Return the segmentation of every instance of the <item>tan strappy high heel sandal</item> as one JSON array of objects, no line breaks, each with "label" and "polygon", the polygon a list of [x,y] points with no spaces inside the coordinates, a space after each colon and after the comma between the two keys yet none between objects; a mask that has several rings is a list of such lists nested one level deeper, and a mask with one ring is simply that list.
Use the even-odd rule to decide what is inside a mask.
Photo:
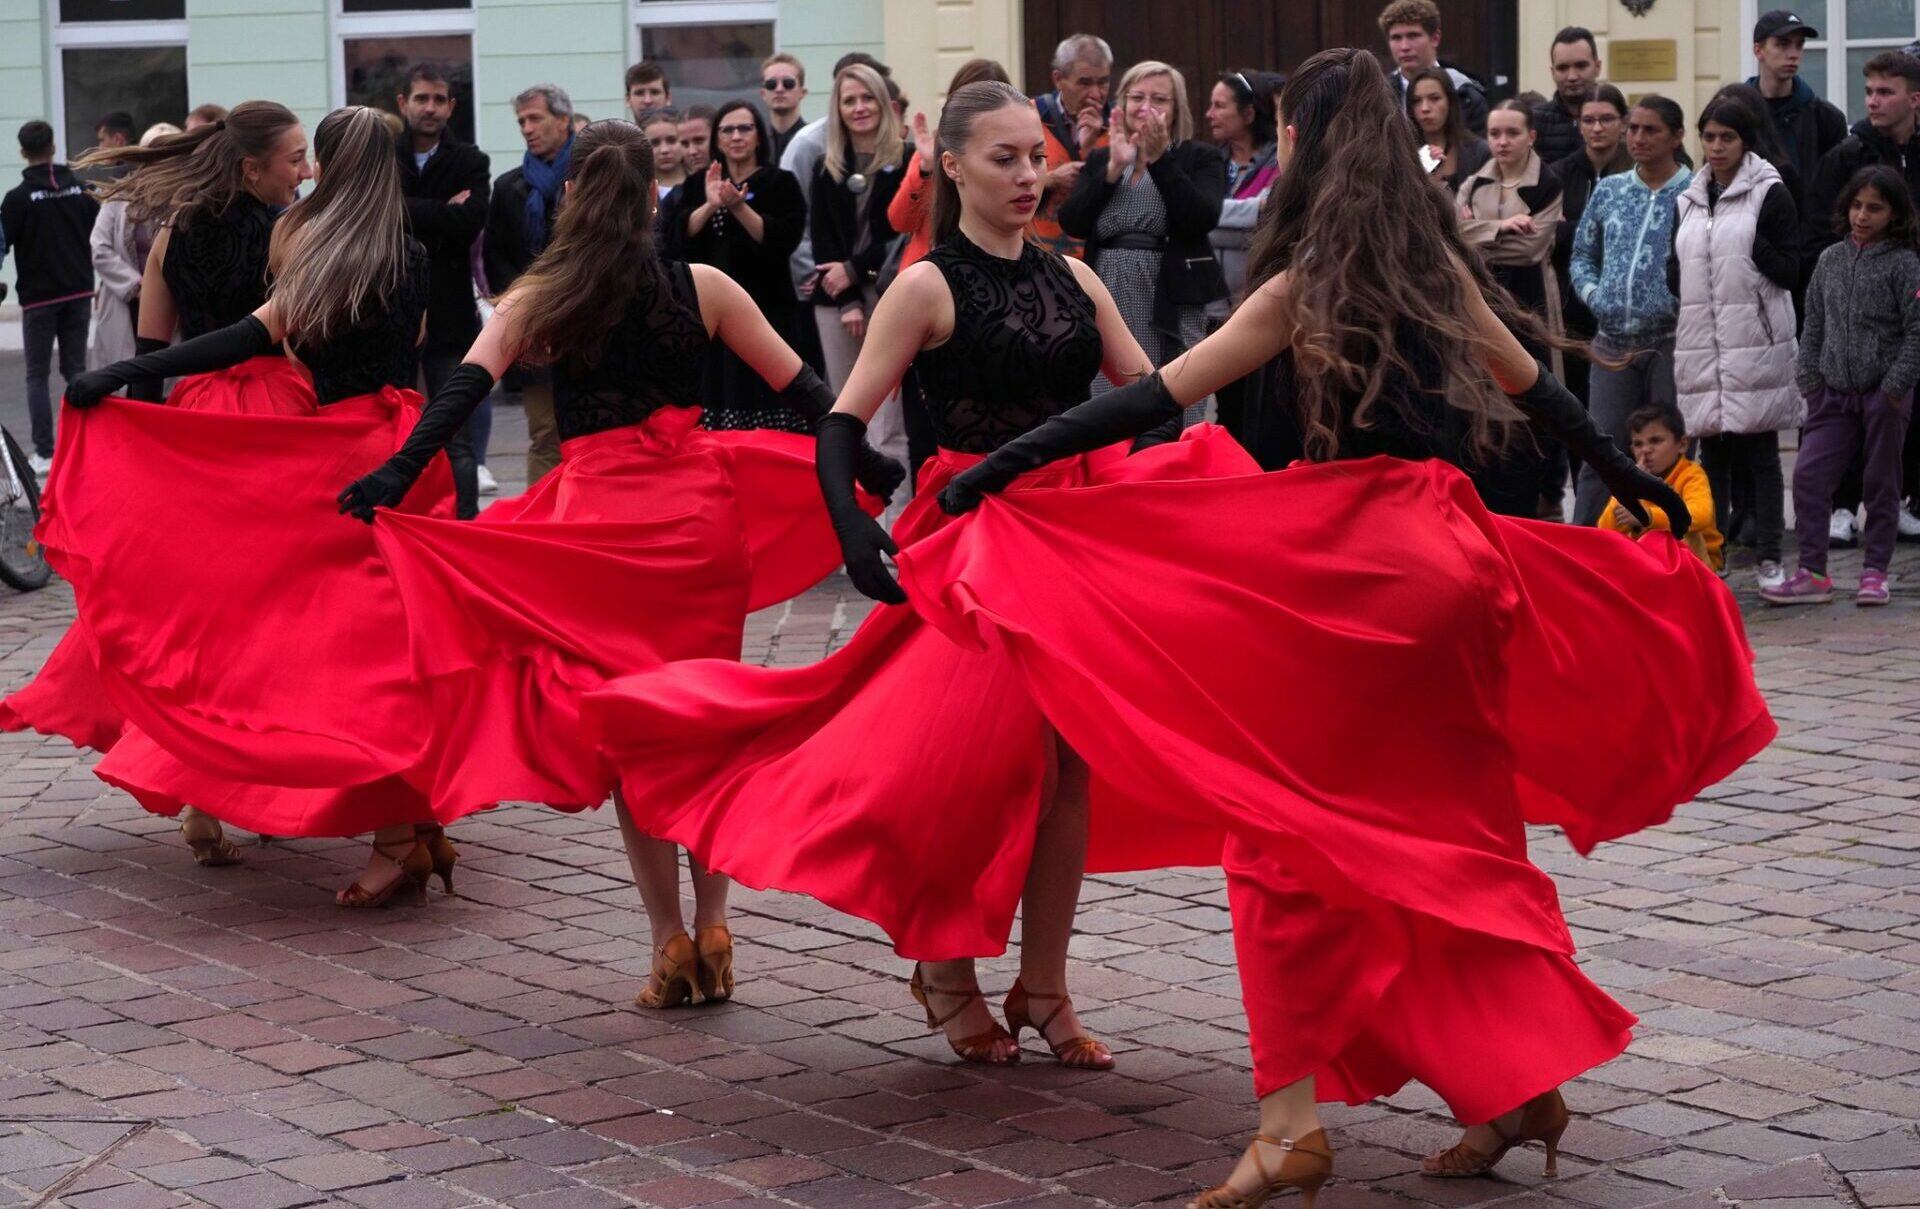
[{"label": "tan strappy high heel sandal", "polygon": [[649,984],[635,999],[636,1006],[652,1010],[671,1009],[692,1002],[695,986],[695,972],[698,962],[698,956],[692,939],[683,931],[655,948]]},{"label": "tan strappy high heel sandal", "polygon": [[1558,1177],[1557,1154],[1560,1141],[1570,1121],[1570,1116],[1560,1090],[1554,1089],[1526,1102],[1521,1108],[1521,1119],[1511,1135],[1488,1123],[1502,1141],[1491,1155],[1480,1152],[1463,1141],[1444,1151],[1431,1155],[1422,1162],[1422,1174],[1434,1178],[1471,1178],[1486,1175],[1515,1147],[1534,1141],[1544,1142],[1546,1152],[1544,1175],[1548,1178]]},{"label": "tan strappy high heel sandal", "polygon": [[[1299,1139],[1277,1139],[1258,1134],[1251,1146],[1252,1157],[1262,1179],[1261,1185],[1250,1192],[1238,1192],[1225,1183],[1190,1201],[1187,1209],[1258,1209],[1280,1191],[1297,1190],[1301,1192],[1300,1209],[1312,1209],[1321,1188],[1332,1175],[1333,1157],[1323,1130],[1316,1130]],[[1278,1172],[1270,1171],[1261,1158],[1259,1148],[1262,1144],[1278,1148],[1285,1152]]]},{"label": "tan strappy high heel sandal", "polygon": [[[1105,1044],[1084,1034],[1056,1043],[1048,1035],[1047,1028],[1070,1004],[1070,998],[1064,994],[1055,995],[1031,993],[1018,978],[1004,1002],[1003,1009],[1011,1034],[1017,1042],[1022,1033],[1029,1028],[1037,1032],[1061,1064],[1074,1069],[1109,1070],[1116,1066],[1113,1056]],[[1037,1023],[1033,1018],[1031,1004],[1035,1001],[1053,1001],[1058,1005]]]},{"label": "tan strappy high heel sandal", "polygon": [[[941,1031],[946,1023],[956,1018],[975,1000],[984,1001],[984,997],[977,986],[970,989],[954,989],[933,986],[926,981],[922,965],[916,963],[910,983],[910,991],[915,1001],[925,1010],[929,1031]],[[978,1034],[957,1040],[948,1037],[948,1043],[955,1054],[965,1062],[989,1065],[1004,1065],[1019,1061],[1020,1052],[1016,1042],[1004,1056],[995,1057],[998,1042],[1015,1040],[1001,1025],[996,1023]],[[960,999],[959,1005],[945,1014],[937,1014],[929,1000],[933,993]]]}]

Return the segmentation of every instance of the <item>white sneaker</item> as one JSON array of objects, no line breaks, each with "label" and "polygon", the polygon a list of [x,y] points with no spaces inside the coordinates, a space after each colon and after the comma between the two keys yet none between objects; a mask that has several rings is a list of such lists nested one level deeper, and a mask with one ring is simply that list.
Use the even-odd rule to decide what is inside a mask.
[{"label": "white sneaker", "polygon": [[1757,570],[1758,587],[1764,590],[1781,588],[1785,583],[1786,575],[1782,566],[1777,561],[1760,561]]},{"label": "white sneaker", "polygon": [[44,479],[51,469],[51,459],[37,454],[29,455],[28,465],[36,477]]},{"label": "white sneaker", "polygon": [[1856,540],[1856,524],[1854,514],[1849,510],[1836,510],[1831,514],[1829,530],[1830,544],[1852,546]]},{"label": "white sneaker", "polygon": [[1916,516],[1908,507],[1902,507],[1897,515],[1898,537],[1907,539],[1920,538],[1920,516]]},{"label": "white sneaker", "polygon": [[480,464],[477,468],[478,493],[482,495],[494,495],[498,493],[499,486],[496,480],[486,465]]}]

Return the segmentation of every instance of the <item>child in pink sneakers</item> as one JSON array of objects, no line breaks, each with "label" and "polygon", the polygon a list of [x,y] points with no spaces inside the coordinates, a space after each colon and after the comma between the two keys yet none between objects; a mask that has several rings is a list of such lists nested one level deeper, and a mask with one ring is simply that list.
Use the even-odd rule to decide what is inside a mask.
[{"label": "child in pink sneakers", "polygon": [[1761,589],[1762,599],[1776,605],[1825,603],[1833,596],[1827,571],[1829,524],[1835,490],[1855,450],[1865,446],[1864,566],[1855,602],[1864,606],[1888,604],[1887,570],[1895,545],[1901,500],[1901,453],[1920,369],[1920,254],[1915,254],[1916,218],[1909,188],[1899,170],[1878,164],[1857,171],[1840,194],[1835,218],[1848,236],[1821,253],[1808,293],[1798,361],[1798,384],[1810,402],[1792,482],[1800,568],[1780,586]]}]

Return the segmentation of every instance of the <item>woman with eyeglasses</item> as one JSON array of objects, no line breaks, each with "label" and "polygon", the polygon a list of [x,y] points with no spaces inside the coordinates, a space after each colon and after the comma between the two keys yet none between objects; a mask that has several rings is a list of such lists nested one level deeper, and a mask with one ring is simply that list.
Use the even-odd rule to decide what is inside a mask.
[{"label": "woman with eyeglasses", "polygon": [[[1583,147],[1548,166],[1550,172],[1562,187],[1562,220],[1555,232],[1553,263],[1563,291],[1563,312],[1568,337],[1583,341],[1591,340],[1596,330],[1592,313],[1570,288],[1570,262],[1575,233],[1598,180],[1629,170],[1634,166],[1624,140],[1628,103],[1619,89],[1610,83],[1600,83],[1590,88],[1581,99],[1577,122]],[[1590,364],[1584,357],[1566,357],[1567,387],[1584,402],[1589,396]]]},{"label": "woman with eyeglasses", "polygon": [[[778,167],[769,151],[773,137],[760,113],[748,100],[734,99],[720,106],[710,123],[713,158],[704,175],[689,182],[669,198],[661,223],[668,257],[714,266],[744,288],[782,340],[792,345],[792,288],[787,261],[799,242],[806,222],[806,201],[794,176]],[[763,378],[721,342],[710,343],[701,392],[702,422],[709,430],[771,429],[809,433],[811,425],[791,407],[780,402]]]},{"label": "woman with eyeglasses", "polygon": [[[1206,306],[1227,296],[1227,284],[1209,239],[1221,216],[1227,181],[1226,157],[1216,145],[1195,138],[1184,76],[1168,63],[1150,60],[1133,65],[1122,78],[1109,146],[1092,150],[1058,219],[1065,234],[1086,240],[1085,256],[1113,297],[1126,326],[1157,368],[1205,338]],[[1183,422],[1191,424],[1205,417],[1207,399],[1189,408]],[[1096,396],[1112,388],[1109,382],[1094,380]]]}]

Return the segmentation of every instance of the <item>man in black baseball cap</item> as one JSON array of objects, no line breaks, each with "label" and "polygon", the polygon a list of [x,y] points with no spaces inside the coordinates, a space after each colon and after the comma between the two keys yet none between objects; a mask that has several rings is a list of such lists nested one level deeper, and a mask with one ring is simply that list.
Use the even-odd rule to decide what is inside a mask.
[{"label": "man in black baseball cap", "polygon": [[1754,27],[1753,48],[1758,73],[1746,82],[1756,87],[1767,100],[1770,120],[1796,172],[1799,188],[1795,200],[1804,216],[1807,188],[1823,156],[1847,137],[1847,120],[1838,108],[1822,99],[1798,76],[1807,40],[1819,37],[1818,31],[1789,9],[1776,9],[1761,14]]}]

